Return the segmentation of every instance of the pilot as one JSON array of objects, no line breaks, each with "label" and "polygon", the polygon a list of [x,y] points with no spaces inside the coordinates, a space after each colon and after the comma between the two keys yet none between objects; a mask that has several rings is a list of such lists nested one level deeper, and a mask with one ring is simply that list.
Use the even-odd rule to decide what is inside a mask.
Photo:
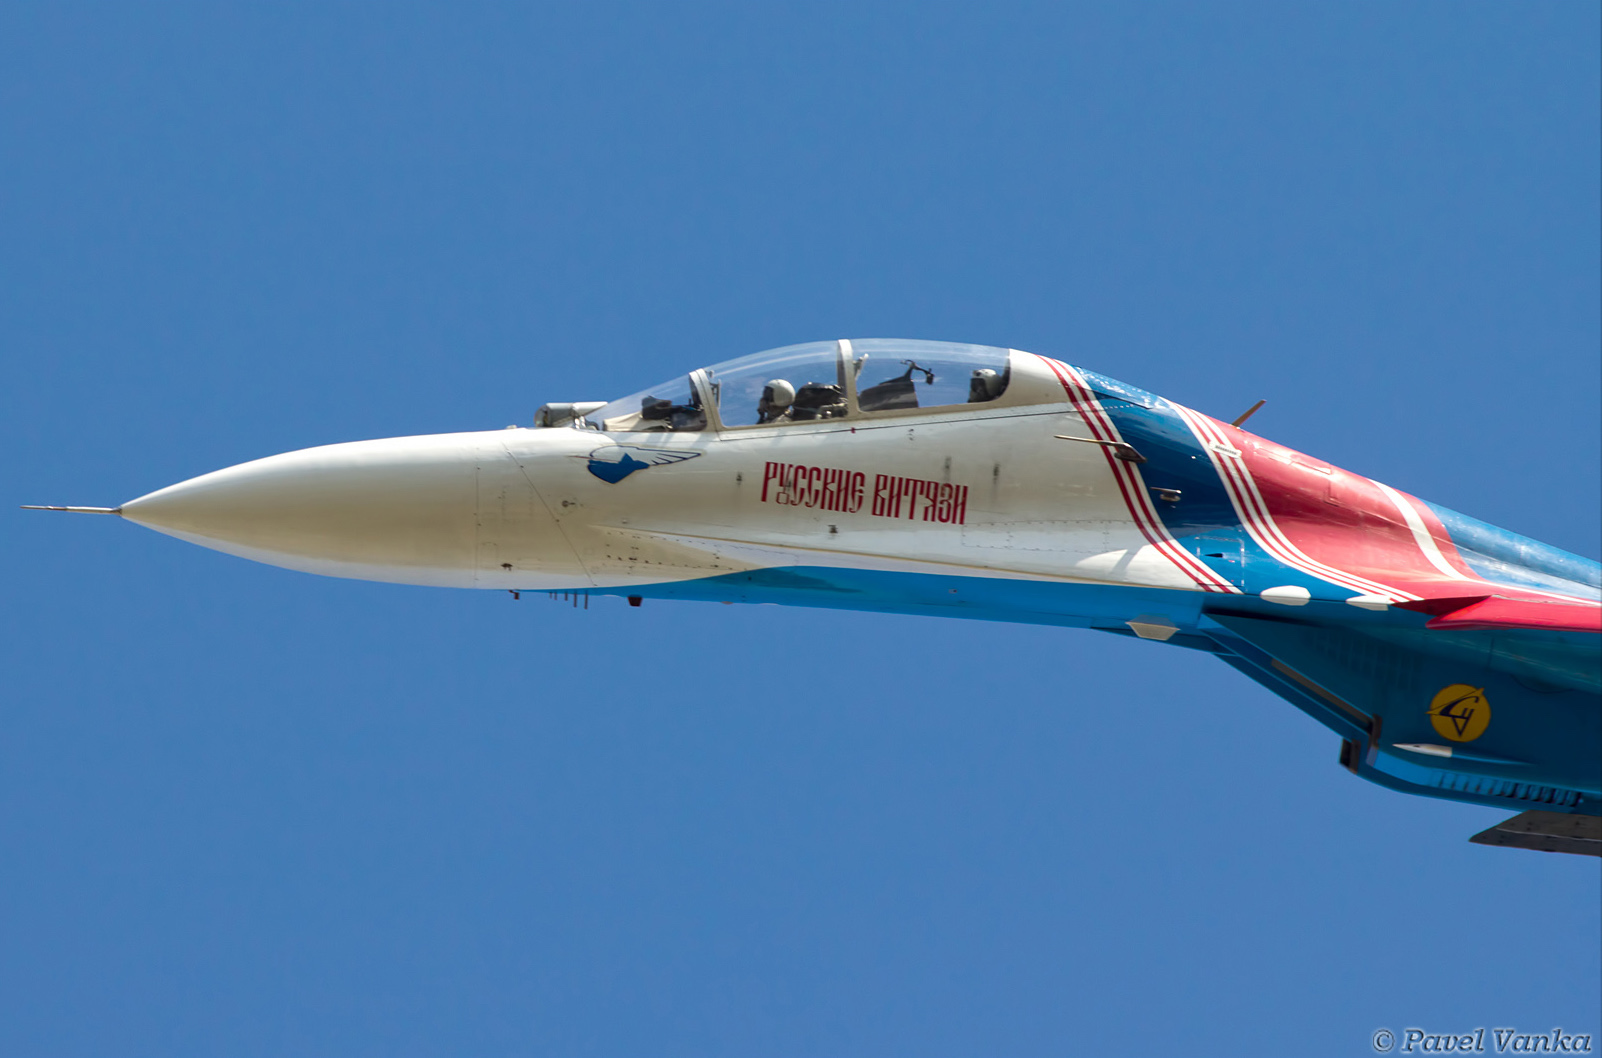
[{"label": "pilot", "polygon": [[985,402],[995,399],[1002,391],[1002,378],[994,369],[977,369],[971,373],[969,403]]},{"label": "pilot", "polygon": [[792,421],[791,409],[795,396],[795,387],[784,379],[773,379],[765,385],[757,407],[758,417],[758,424],[763,424]]}]

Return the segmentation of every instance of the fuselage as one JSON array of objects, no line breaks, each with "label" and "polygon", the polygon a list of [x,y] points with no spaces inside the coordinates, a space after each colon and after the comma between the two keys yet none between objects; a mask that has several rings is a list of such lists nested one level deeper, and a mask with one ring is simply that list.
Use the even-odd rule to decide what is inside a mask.
[{"label": "fuselage", "polygon": [[[123,504],[123,517],[210,548],[305,572],[422,585],[822,606],[1087,627],[1210,652],[1287,698],[1343,736],[1342,761],[1356,773],[1399,789],[1484,803],[1596,814],[1599,795],[1599,564],[1486,525],[1093,372],[1022,351],[878,341],[794,347],[690,374],[677,401],[652,394],[541,416],[553,426],[356,442],[286,453],[201,476]],[[1477,693],[1467,704],[1439,704],[1453,686]],[[956,370],[969,390],[942,387]]]}]

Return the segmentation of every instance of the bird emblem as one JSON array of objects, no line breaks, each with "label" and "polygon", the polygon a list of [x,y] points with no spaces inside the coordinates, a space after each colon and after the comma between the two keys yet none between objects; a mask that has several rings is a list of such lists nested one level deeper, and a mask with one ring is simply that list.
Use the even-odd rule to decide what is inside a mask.
[{"label": "bird emblem", "polygon": [[652,467],[679,462],[697,457],[702,453],[694,451],[653,449],[630,445],[607,445],[594,450],[589,454],[587,467],[591,474],[611,485],[619,482],[634,472]]}]

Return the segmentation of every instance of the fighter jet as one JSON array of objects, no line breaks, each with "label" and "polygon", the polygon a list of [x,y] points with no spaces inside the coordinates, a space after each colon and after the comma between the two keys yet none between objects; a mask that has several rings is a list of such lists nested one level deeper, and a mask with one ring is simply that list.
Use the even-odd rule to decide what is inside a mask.
[{"label": "fighter jet", "polygon": [[1393,790],[1515,810],[1518,815],[1470,839],[1483,844],[1602,855],[1602,566],[1476,520],[1272,442],[1229,423],[1080,367],[1019,350],[929,341],[870,339],[797,344],[706,367],[617,401],[545,404],[530,427],[342,443],[270,456],[174,484],[114,508],[49,507],[114,515],[186,541],[264,563],[324,575],[411,584],[627,598],[787,604],[1088,628],[1215,656],[1338,734],[1340,766]]}]

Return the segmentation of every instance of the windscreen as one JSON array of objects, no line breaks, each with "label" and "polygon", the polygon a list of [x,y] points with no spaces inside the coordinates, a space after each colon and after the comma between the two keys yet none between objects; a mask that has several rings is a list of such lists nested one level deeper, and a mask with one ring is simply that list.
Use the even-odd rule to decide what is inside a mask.
[{"label": "windscreen", "polygon": [[624,432],[684,432],[705,430],[707,417],[699,396],[687,375],[677,379],[612,402],[587,418],[607,431]]}]

